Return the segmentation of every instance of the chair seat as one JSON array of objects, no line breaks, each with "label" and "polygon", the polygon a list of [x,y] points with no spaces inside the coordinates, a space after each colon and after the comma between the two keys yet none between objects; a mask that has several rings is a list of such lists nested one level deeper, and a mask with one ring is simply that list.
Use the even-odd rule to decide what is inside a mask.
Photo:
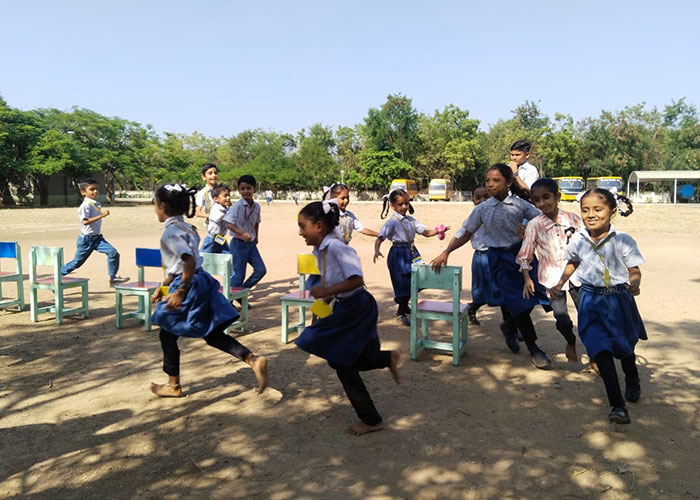
[{"label": "chair seat", "polygon": [[286,299],[299,300],[303,299],[304,300],[315,300],[311,295],[309,290],[305,290],[304,292],[300,291],[290,292],[292,293],[287,294],[282,297],[282,300]]},{"label": "chair seat", "polygon": [[[63,276],[61,280],[61,284],[69,284],[81,282],[87,282],[88,278],[73,277]],[[44,277],[36,279],[35,283],[44,285],[45,284],[49,284],[49,285],[54,283],[54,277]]]},{"label": "chair seat", "polygon": [[15,277],[21,276],[16,272],[4,272],[0,271],[0,278],[5,277],[10,277],[17,276]]},{"label": "chair seat", "polygon": [[[236,294],[250,290],[249,288],[241,287],[231,287],[230,290],[230,294]],[[219,288],[220,293],[224,294],[224,291],[223,286]]]},{"label": "chair seat", "polygon": [[116,289],[123,289],[136,290],[143,291],[157,288],[160,286],[160,282],[152,282],[148,281],[140,282],[132,282],[116,285],[113,287]]},{"label": "chair seat", "polygon": [[[426,300],[421,300],[417,305],[419,311],[432,312],[452,314],[453,310],[453,303],[451,302],[438,301]],[[460,314],[464,312],[467,308],[469,304],[465,303],[460,305],[459,310]]]}]

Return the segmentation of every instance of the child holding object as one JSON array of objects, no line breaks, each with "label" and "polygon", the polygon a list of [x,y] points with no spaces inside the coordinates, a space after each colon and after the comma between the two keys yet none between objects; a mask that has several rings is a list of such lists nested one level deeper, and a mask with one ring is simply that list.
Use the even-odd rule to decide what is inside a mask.
[{"label": "child holding object", "polygon": [[241,359],[253,369],[258,383],[258,392],[262,392],[267,384],[267,360],[252,353],[235,339],[225,334],[224,330],[239,317],[238,312],[219,291],[220,283],[202,269],[202,259],[198,253],[199,239],[196,229],[191,225],[184,222],[183,215],[194,216],[194,195],[196,191],[177,184],[166,184],[156,190],[154,200],[154,210],[159,221],[164,223],[164,229],[160,244],[163,265],[168,276],[162,284],[168,286],[167,300],[162,300],[162,290],[158,287],[151,300],[157,304],[151,321],[160,327],[160,340],[164,358],[163,369],[168,376],[167,384],[151,384],[151,392],[162,397],[179,397],[183,394],[180,382],[180,352],[177,344],[179,337],[203,338],[209,345]]},{"label": "child holding object", "polygon": [[331,201],[313,202],[305,206],[298,215],[299,233],[308,245],[312,246],[321,275],[321,285],[313,287],[310,292],[313,297],[328,302],[335,298],[335,305],[329,316],[319,318],[313,325],[305,328],[295,343],[305,351],[327,360],[336,371],[346,393],[360,421],[346,428],[347,433],[357,435],[383,430],[383,422],[360,376],[360,372],[374,369],[389,368],[396,382],[399,383],[398,365],[400,356],[398,352],[381,350],[377,329],[378,309],[374,297],[365,289],[360,260],[355,250],[334,236],[333,231],[339,221],[339,207]]}]

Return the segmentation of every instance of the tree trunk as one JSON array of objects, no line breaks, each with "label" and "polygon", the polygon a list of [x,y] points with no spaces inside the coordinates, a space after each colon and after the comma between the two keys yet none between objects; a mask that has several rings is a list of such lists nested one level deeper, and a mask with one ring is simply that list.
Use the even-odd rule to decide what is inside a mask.
[{"label": "tree trunk", "polygon": [[104,172],[105,180],[105,186],[107,203],[112,204],[114,200],[113,186],[114,182],[114,171],[110,169],[106,169]]},{"label": "tree trunk", "polygon": [[49,192],[48,194],[49,186],[49,176],[42,174],[33,174],[34,185],[35,189],[39,192],[40,202],[40,206],[47,206],[48,202]]}]

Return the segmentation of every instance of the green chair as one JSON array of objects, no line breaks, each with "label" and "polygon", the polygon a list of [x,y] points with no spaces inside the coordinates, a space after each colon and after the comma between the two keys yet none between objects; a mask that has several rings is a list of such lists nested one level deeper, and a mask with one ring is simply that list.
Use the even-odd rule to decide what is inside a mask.
[{"label": "green chair", "polygon": [[[315,255],[304,253],[297,256],[297,270],[299,277],[299,290],[288,294],[281,298],[282,313],[281,324],[281,337],[282,343],[288,343],[289,333],[295,331],[301,333],[304,329],[306,325],[306,309],[313,304],[315,300],[305,288],[305,282],[308,276],[315,275],[320,275],[317,265]],[[298,306],[299,310],[299,322],[293,326],[289,326],[288,307]]]},{"label": "green chair", "polygon": [[[0,259],[12,259],[14,262],[15,271],[2,271],[0,268],[0,309],[9,307],[18,306],[20,311],[24,310],[25,306],[24,297],[23,280],[21,254],[21,248],[19,244],[15,242],[0,242]],[[17,287],[17,299],[7,299],[3,297],[2,286],[3,282],[14,282]]]},{"label": "green chair", "polygon": [[[30,307],[31,321],[38,322],[38,314],[45,312],[53,312],[56,316],[56,324],[62,324],[64,316],[82,314],[83,318],[88,318],[88,278],[61,276],[61,268],[64,262],[63,255],[63,249],[59,247],[49,247],[35,246],[29,251]],[[73,288],[81,287],[81,307],[68,309],[64,308],[64,291]],[[54,306],[38,307],[38,290],[51,290],[54,294]],[[37,268],[41,266],[52,267],[51,275],[38,275]]]},{"label": "green chair", "polygon": [[220,276],[224,285],[220,288],[223,294],[229,301],[239,300],[241,304],[239,313],[240,315],[239,319],[230,325],[226,331],[230,329],[240,330],[243,332],[247,332],[248,314],[248,301],[250,288],[232,287],[229,285],[233,272],[233,256],[229,253],[210,253],[204,252],[199,254],[203,259],[202,268],[211,275]]},{"label": "green chair", "polygon": [[[462,266],[445,266],[437,274],[429,265],[413,264],[411,270],[411,315],[410,358],[416,360],[420,349],[427,348],[451,352],[453,356],[453,364],[458,367],[460,360],[460,355],[466,354],[468,329],[467,313],[468,305],[460,303],[460,295],[462,287]],[[428,320],[444,320],[452,322],[452,342],[437,341],[428,339]],[[427,289],[452,290],[452,301],[417,300],[419,292]],[[421,322],[421,335],[419,339],[417,331],[419,318]]]},{"label": "green chair", "polygon": [[[145,331],[152,331],[151,319],[152,309],[151,298],[153,294],[160,286],[160,282],[145,281],[145,268],[150,267],[162,269],[162,261],[160,249],[139,248],[135,248],[135,255],[138,277],[136,282],[132,282],[116,285],[114,286],[116,303],[116,325],[117,329],[122,328],[124,320],[130,318],[136,318],[145,322]],[[134,311],[124,312],[123,301],[123,296],[136,296],[138,301],[138,309]]]}]

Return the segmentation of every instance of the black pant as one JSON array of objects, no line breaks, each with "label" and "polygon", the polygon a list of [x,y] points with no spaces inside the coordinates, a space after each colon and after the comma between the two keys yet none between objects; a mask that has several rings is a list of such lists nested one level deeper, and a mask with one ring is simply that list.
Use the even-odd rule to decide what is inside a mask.
[{"label": "black pant", "polygon": [[[595,356],[595,361],[598,367],[600,375],[603,380],[609,401],[611,407],[623,406],[625,402],[623,398],[612,354],[610,351],[604,351]],[[621,364],[625,377],[626,383],[639,377],[636,365],[636,356],[633,354],[621,359]]]},{"label": "black pant", "polygon": [[[228,327],[231,322],[227,322],[217,327],[207,335],[204,339],[209,345],[243,360],[251,353],[249,350],[235,339],[225,334],[224,330]],[[166,374],[170,376],[179,376],[180,372],[180,351],[177,344],[179,338],[180,337],[162,329],[159,334],[164,357],[163,360],[163,369]]]},{"label": "black pant", "polygon": [[373,343],[366,347],[354,365],[350,366],[342,366],[331,363],[329,363],[331,367],[335,369],[346,393],[359,419],[364,423],[370,426],[374,426],[380,424],[382,420],[381,416],[378,412],[358,372],[391,367],[391,351],[379,350],[377,345]]}]

